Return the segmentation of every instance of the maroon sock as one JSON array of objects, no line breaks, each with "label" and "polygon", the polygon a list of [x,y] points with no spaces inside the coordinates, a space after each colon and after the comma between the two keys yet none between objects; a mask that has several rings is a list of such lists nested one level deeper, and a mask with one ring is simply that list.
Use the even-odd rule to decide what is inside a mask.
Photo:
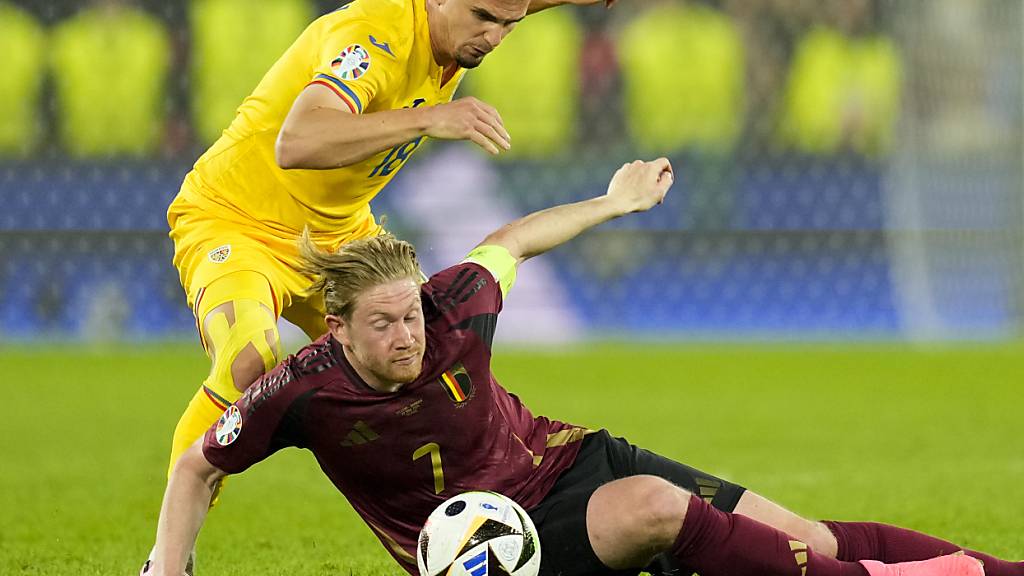
[{"label": "maroon sock", "polygon": [[860,564],[840,561],[814,553],[804,544],[771,527],[741,515],[730,514],[717,510],[696,496],[692,496],[681,530],[671,550],[674,557],[683,565],[704,576],[750,575],[767,576],[868,576],[866,569]]},{"label": "maroon sock", "polygon": [[837,558],[844,561],[873,560],[890,563],[922,560],[961,551],[984,562],[986,576],[1024,576],[1024,562],[1010,562],[977,552],[963,549],[956,545],[931,536],[910,530],[888,525],[876,523],[844,522],[826,521],[825,523],[839,542]]}]

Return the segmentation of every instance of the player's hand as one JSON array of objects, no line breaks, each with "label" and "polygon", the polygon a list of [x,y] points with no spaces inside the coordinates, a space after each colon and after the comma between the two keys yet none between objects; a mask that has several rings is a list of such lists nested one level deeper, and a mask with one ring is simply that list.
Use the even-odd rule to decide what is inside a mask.
[{"label": "player's hand", "polygon": [[470,140],[491,154],[497,154],[502,150],[510,150],[510,137],[497,110],[491,106],[474,97],[464,97],[451,102],[430,107],[424,110],[428,115],[428,124],[427,135],[434,138],[453,140]]},{"label": "player's hand", "polygon": [[648,162],[638,160],[623,165],[613,176],[608,188],[607,196],[615,202],[623,213],[639,212],[646,211],[663,201],[674,180],[673,170],[669,161],[664,157]]}]

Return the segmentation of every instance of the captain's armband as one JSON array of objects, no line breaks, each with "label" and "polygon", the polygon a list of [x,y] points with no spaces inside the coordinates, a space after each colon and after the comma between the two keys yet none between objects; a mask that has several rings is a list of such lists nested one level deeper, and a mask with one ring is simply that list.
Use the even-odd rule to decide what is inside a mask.
[{"label": "captain's armband", "polygon": [[494,245],[481,245],[472,250],[463,261],[475,263],[487,269],[498,282],[503,299],[515,282],[517,269],[517,261],[505,247]]}]

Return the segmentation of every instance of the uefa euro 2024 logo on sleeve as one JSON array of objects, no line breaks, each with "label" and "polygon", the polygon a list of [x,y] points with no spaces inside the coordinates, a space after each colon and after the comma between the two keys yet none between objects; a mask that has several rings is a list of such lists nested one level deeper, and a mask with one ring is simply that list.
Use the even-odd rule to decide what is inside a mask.
[{"label": "uefa euro 2024 logo on sleeve", "polygon": [[240,412],[235,405],[231,405],[224,413],[219,420],[215,432],[217,441],[221,446],[226,446],[232,443],[239,435],[242,425]]},{"label": "uefa euro 2024 logo on sleeve", "polygon": [[355,80],[361,77],[368,69],[370,65],[370,56],[366,49],[358,44],[353,44],[344,49],[331,63],[332,70],[336,76],[344,80]]}]

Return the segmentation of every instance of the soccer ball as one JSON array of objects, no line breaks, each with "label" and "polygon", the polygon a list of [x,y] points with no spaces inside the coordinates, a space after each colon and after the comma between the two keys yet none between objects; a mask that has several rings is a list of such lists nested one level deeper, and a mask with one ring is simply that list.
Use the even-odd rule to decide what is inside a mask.
[{"label": "soccer ball", "polygon": [[419,535],[417,557],[420,576],[537,576],[540,564],[540,546],[537,532],[528,514],[513,500],[494,492],[472,491],[452,497],[437,507],[429,516]]}]

